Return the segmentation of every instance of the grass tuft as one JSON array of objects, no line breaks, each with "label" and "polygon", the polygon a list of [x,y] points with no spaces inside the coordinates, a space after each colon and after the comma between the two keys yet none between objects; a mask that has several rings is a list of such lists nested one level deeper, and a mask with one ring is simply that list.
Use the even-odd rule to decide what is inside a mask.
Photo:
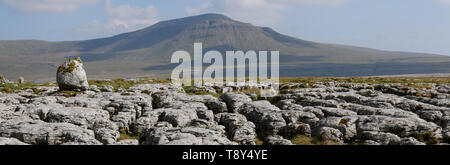
[{"label": "grass tuft", "polygon": [[303,135],[298,135],[291,139],[290,140],[291,142],[296,145],[343,145],[343,143],[328,140],[324,141],[322,140],[318,137],[311,137]]},{"label": "grass tuft", "polygon": [[139,136],[133,136],[123,133],[121,133],[119,139],[118,140],[134,139],[135,139],[139,141],[140,140]]}]

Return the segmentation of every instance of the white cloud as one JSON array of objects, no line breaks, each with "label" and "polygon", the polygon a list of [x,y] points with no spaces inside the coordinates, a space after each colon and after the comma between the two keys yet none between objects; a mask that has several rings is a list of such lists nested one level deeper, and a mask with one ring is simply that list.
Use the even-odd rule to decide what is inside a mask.
[{"label": "white cloud", "polygon": [[257,25],[271,25],[276,23],[283,19],[282,12],[293,8],[298,5],[310,5],[331,6],[335,6],[340,5],[346,2],[348,0],[211,0],[196,7],[187,7],[185,12],[189,15],[195,15],[199,14],[212,12],[217,13],[221,13],[231,17],[245,22],[249,22],[253,23]]},{"label": "white cloud", "polygon": [[265,25],[272,24],[276,20],[281,18],[281,15],[277,12],[284,8],[284,6],[264,0],[211,0],[196,7],[187,7],[185,12],[189,15],[196,15],[204,13],[219,13],[224,14],[232,18],[242,21],[246,22],[250,22],[259,25]]},{"label": "white cloud", "polygon": [[193,8],[188,6],[187,8],[186,6],[186,13],[189,15],[196,15],[200,14],[206,10],[207,10],[212,7],[213,7],[213,4],[210,2],[206,2],[201,4],[196,8]]},{"label": "white cloud", "polygon": [[76,34],[83,36],[89,36],[92,38],[109,36],[141,29],[151,25],[159,21],[158,16],[157,8],[151,5],[144,7],[139,7],[128,5],[115,5],[109,0],[105,1],[105,9],[108,17],[106,21],[93,20],[90,24],[81,26],[76,29]]},{"label": "white cloud", "polygon": [[109,22],[115,26],[122,26],[125,28],[134,28],[142,26],[147,26],[155,23],[158,21],[157,16],[157,10],[154,6],[150,5],[146,7],[142,8],[138,7],[134,7],[129,5],[121,5],[114,7],[114,5],[108,0],[106,3],[106,10],[109,17]]},{"label": "white cloud", "polygon": [[81,5],[88,4],[93,4],[99,2],[99,0],[0,0],[0,2],[4,3],[11,8],[15,9],[16,10],[27,12],[72,12],[77,10]]}]

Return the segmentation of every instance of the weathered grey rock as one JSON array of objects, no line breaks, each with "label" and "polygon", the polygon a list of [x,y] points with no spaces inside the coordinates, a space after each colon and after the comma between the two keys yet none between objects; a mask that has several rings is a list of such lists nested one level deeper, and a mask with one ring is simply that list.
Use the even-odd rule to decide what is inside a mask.
[{"label": "weathered grey rock", "polygon": [[72,123],[79,126],[83,128],[87,128],[93,130],[94,130],[95,138],[103,143],[108,144],[116,143],[115,142],[119,137],[120,133],[118,132],[119,128],[114,123],[109,120],[109,115],[107,111],[86,108],[64,107],[65,108],[52,109],[48,112],[46,120],[53,123],[58,122]]},{"label": "weathered grey rock", "polygon": [[185,127],[189,125],[193,120],[198,119],[197,112],[196,110],[190,109],[178,109],[163,108],[159,109],[155,109],[150,111],[148,111],[141,116],[143,117],[138,118],[134,125],[134,129],[133,132],[142,134],[147,132],[152,130],[151,129],[159,122],[166,122],[175,127]]},{"label": "weathered grey rock", "polygon": [[16,106],[12,105],[10,105],[0,104],[0,122],[4,120],[9,120],[13,118],[17,117],[19,116],[14,113],[14,112],[16,108]]},{"label": "weathered grey rock", "polygon": [[364,140],[362,143],[362,144],[367,145],[381,145],[381,144],[372,140]]},{"label": "weathered grey rock", "polygon": [[191,134],[183,133],[177,133],[169,134],[167,135],[162,133],[158,134],[154,133],[155,134],[150,135],[145,144],[148,145],[201,145],[202,143],[202,139],[200,138],[198,138]]},{"label": "weathered grey rock", "polygon": [[209,108],[207,109],[211,109],[215,114],[220,113],[228,112],[226,103],[219,101],[213,101],[211,102],[206,102],[205,105]]},{"label": "weathered grey rock", "polygon": [[237,112],[237,111],[240,107],[241,106],[245,103],[250,102],[252,101],[250,97],[242,93],[228,92],[226,93],[224,93],[221,97],[225,102],[227,104],[228,112],[233,113]]},{"label": "weathered grey rock", "polygon": [[[55,132],[56,142],[51,144],[73,145],[92,144],[125,144],[129,142],[116,142],[121,131],[134,135],[143,135],[143,143],[156,130],[175,130],[170,133],[155,134],[154,138],[171,137],[168,141],[161,141],[161,144],[226,144],[232,140],[231,144],[255,144],[255,133],[262,139],[269,136],[281,135],[284,140],[300,135],[310,136],[330,135],[323,139],[348,143],[359,142],[372,145],[389,145],[416,144],[444,142],[450,142],[450,102],[449,85],[426,84],[429,88],[415,88],[401,84],[387,84],[383,87],[364,83],[351,83],[329,82],[323,83],[294,85],[309,88],[291,89],[273,98],[270,103],[266,101],[252,101],[246,94],[229,92],[219,99],[209,95],[187,95],[181,86],[170,84],[147,84],[137,85],[121,92],[99,92],[95,85],[73,97],[67,97],[57,93],[58,87],[38,87],[31,89],[18,90],[12,94],[0,93],[0,121],[1,125],[15,121],[24,121],[37,122],[48,121],[48,125],[69,124],[68,128],[50,126],[58,130],[45,130],[40,132]],[[78,136],[90,134],[88,140],[75,140],[63,141],[61,129],[77,129],[73,132]],[[195,87],[196,90],[221,90],[224,85],[212,84],[211,86]],[[231,85],[238,91],[246,87],[241,84]],[[7,133],[5,137],[15,137],[21,141],[20,136]],[[36,144],[31,139],[25,143]],[[83,111],[79,109],[90,109],[96,111]],[[75,111],[65,112],[68,108]],[[33,133],[36,138],[41,134]],[[84,133],[80,130],[85,130],[91,133]],[[255,85],[256,89],[264,86]],[[158,140],[153,144],[160,144]],[[136,144],[134,140],[129,144]]]},{"label": "weathered grey rock", "polygon": [[82,146],[91,145],[104,145],[101,143],[96,143],[94,144],[82,142],[77,142],[69,141],[71,142],[66,142],[58,145],[63,145],[61,146],[66,145],[70,145],[74,146],[75,145],[84,145]]},{"label": "weathered grey rock", "polygon": [[325,116],[325,117],[332,116],[340,117],[347,116],[355,116],[358,114],[355,112],[343,109],[337,108],[322,107],[318,108],[321,109]]},{"label": "weathered grey rock", "polygon": [[59,87],[36,87],[35,89],[39,92],[36,92],[42,96],[48,96],[55,93],[59,90]]},{"label": "weathered grey rock", "polygon": [[57,97],[53,96],[45,96],[43,97],[31,98],[29,102],[31,104],[40,104],[47,105],[52,104],[57,102]]},{"label": "weathered grey rock", "polygon": [[71,123],[79,126],[83,128],[88,128],[92,129],[94,127],[94,123],[98,120],[109,120],[109,115],[107,111],[95,109],[86,108],[72,107],[62,107],[64,108],[50,109],[47,115],[46,121],[55,123],[60,122]]},{"label": "weathered grey rock", "polygon": [[214,120],[214,116],[213,111],[209,110],[205,110],[201,109],[200,110],[196,110],[197,115],[199,119],[203,119],[208,121],[212,121]]},{"label": "weathered grey rock", "polygon": [[52,109],[55,109],[64,108],[63,105],[54,103],[51,103],[47,104],[24,104],[20,105],[15,108],[14,113],[15,114],[18,116],[27,116],[35,120],[46,120],[48,112]]},{"label": "weathered grey rock", "polygon": [[101,89],[102,92],[113,92],[114,91],[114,87],[110,85],[104,85]]},{"label": "weathered grey rock", "polygon": [[0,145],[29,145],[29,144],[21,142],[21,141],[15,138],[10,138],[0,137]]},{"label": "weathered grey rock", "polygon": [[303,106],[296,104],[295,105],[295,100],[293,99],[282,99],[284,100],[280,100],[277,105],[280,109],[285,110],[298,110],[302,108],[303,108]]},{"label": "weathered grey rock", "polygon": [[449,143],[450,141],[450,127],[447,127],[443,129],[443,141],[447,143]]},{"label": "weathered grey rock", "polygon": [[109,102],[102,101],[102,99],[100,98],[91,98],[87,96],[89,95],[78,95],[75,97],[57,97],[57,103],[61,104],[67,107],[82,107],[96,109],[101,109]]},{"label": "weathered grey rock", "polygon": [[278,134],[283,135],[281,136],[291,138],[297,136],[295,135],[300,135],[311,136],[311,128],[308,124],[302,123],[291,123],[281,129]]},{"label": "weathered grey rock", "polygon": [[210,95],[188,95],[183,93],[167,92],[163,92],[154,95],[157,108],[162,108],[185,109],[193,109],[197,110],[199,117],[207,120],[211,120],[213,113],[219,113],[226,112],[227,108],[225,103],[220,101],[216,98]]},{"label": "weathered grey rock", "polygon": [[168,128],[160,127],[162,128],[157,128],[150,132],[146,134],[146,139],[145,144],[152,145],[235,145],[236,143],[229,141],[224,134],[226,132],[223,130],[213,130],[202,128],[191,127],[181,128]]},{"label": "weathered grey rock", "polygon": [[403,110],[395,108],[393,109],[380,108],[376,108],[368,106],[355,104],[341,104],[343,108],[356,112],[359,115],[376,115],[387,116],[404,118],[405,117],[418,117],[416,114]]},{"label": "weathered grey rock", "polygon": [[86,73],[83,67],[83,64],[80,58],[73,58],[66,60],[58,69],[58,70],[56,74],[56,79],[60,90],[85,90],[89,88],[89,85],[87,79]]},{"label": "weathered grey rock", "polygon": [[358,95],[352,91],[351,92],[337,93],[327,96],[332,99],[336,100],[339,102],[350,103],[363,105],[378,108],[392,109],[394,108],[391,103],[392,99],[390,96],[386,95],[381,95],[374,97],[367,97],[359,95]]},{"label": "weathered grey rock", "polygon": [[264,139],[264,145],[293,145],[291,141],[288,140],[283,138],[284,137],[277,135],[273,135],[275,136],[268,136],[265,138]]},{"label": "weathered grey rock", "polygon": [[[248,115],[251,121],[257,124],[259,128],[258,129],[263,132],[269,134],[275,134],[282,128],[287,125],[286,124],[285,121],[280,113],[260,113],[255,111],[255,113],[249,113]],[[257,120],[254,120],[261,115],[259,122],[257,122]]]},{"label": "weathered grey rock", "polygon": [[359,133],[358,136],[359,139],[370,140],[375,142],[379,145],[399,145],[401,141],[401,138],[394,134],[390,133],[380,132],[369,131],[366,131]]},{"label": "weathered grey rock", "polygon": [[[127,96],[120,95],[116,95],[112,94],[114,95],[108,97],[110,103],[107,104],[103,109],[107,110],[110,114],[112,116],[111,120],[116,123],[119,129],[129,131],[127,130],[131,130],[130,125],[134,125],[137,119],[147,112],[153,110],[152,103],[152,99],[150,95],[144,94],[135,94]],[[102,94],[107,94],[106,92]]]},{"label": "weathered grey rock", "polygon": [[136,133],[143,134],[147,132],[155,126],[158,122],[159,116],[161,114],[155,113],[147,113],[142,116],[143,117],[138,118],[134,125],[133,132]]},{"label": "weathered grey rock", "polygon": [[188,92],[201,92],[214,93],[214,94],[217,93],[215,89],[213,87],[207,86],[194,85],[193,88],[190,89],[190,91],[185,91]]},{"label": "weathered grey rock", "polygon": [[[194,119],[189,123],[188,127],[195,127],[209,129],[222,129],[223,126],[221,125],[217,125],[219,124],[215,121],[210,121],[202,119]],[[174,127],[169,123],[167,123],[171,125],[165,126],[163,127]]]},{"label": "weathered grey rock", "polygon": [[282,112],[287,112],[279,110],[276,106],[271,104],[267,101],[256,101],[252,102],[245,103],[239,107],[238,111],[244,115],[245,115],[247,119],[255,124],[258,131],[261,135],[273,135],[277,134],[280,129],[286,126],[286,122],[283,117]]},{"label": "weathered grey rock", "polygon": [[197,119],[197,113],[195,110],[189,109],[165,109],[161,110],[163,111],[159,117],[160,120],[158,121],[166,121],[172,124],[173,126],[178,127],[183,127],[188,125],[193,119]]},{"label": "weathered grey rock", "polygon": [[402,139],[399,144],[400,145],[425,145],[427,144],[423,143],[412,137],[408,137],[406,138],[402,138]]},{"label": "weathered grey rock", "polygon": [[443,117],[443,113],[439,111],[420,111],[419,113],[418,111],[418,115],[421,116],[419,117],[427,121],[433,122],[436,123],[440,123],[441,118]]},{"label": "weathered grey rock", "polygon": [[322,112],[323,111],[317,108],[308,106],[306,107],[304,107],[297,110],[300,111],[301,111],[313,113],[316,117],[320,119],[325,118],[325,114]]},{"label": "weathered grey rock", "polygon": [[450,94],[450,85],[446,84],[443,84],[436,86],[436,90],[440,93],[445,93]]},{"label": "weathered grey rock", "polygon": [[0,128],[0,137],[13,137],[18,139],[26,143],[33,144],[45,144],[54,145],[61,144],[67,142],[73,142],[85,144],[102,144],[95,139],[93,131],[79,127],[75,125],[67,123],[46,123],[42,121],[38,120],[32,120],[28,118],[16,118],[16,119],[4,121],[0,123],[1,127]]},{"label": "weathered grey rock", "polygon": [[317,118],[315,114],[311,112],[303,111],[286,110],[281,112],[283,118],[288,124],[293,123],[293,124],[298,123],[305,123],[314,125],[314,124],[320,120],[321,119]]},{"label": "weathered grey rock", "polygon": [[229,92],[233,92],[233,88],[231,87],[223,87],[222,90],[223,95],[224,94]]},{"label": "weathered grey rock", "polygon": [[343,143],[343,134],[337,129],[329,127],[322,127],[318,129],[318,134],[322,141],[331,141]]},{"label": "weathered grey rock", "polygon": [[[159,121],[161,122],[157,122],[155,125],[155,127],[162,127],[173,128],[173,125],[168,122],[164,121]],[[196,120],[194,119],[192,122],[193,122]],[[189,125],[194,125],[192,123]]]},{"label": "weathered grey rock", "polygon": [[344,140],[348,140],[351,139],[356,136],[357,132],[356,127],[357,129],[356,122],[359,119],[356,117],[347,116],[349,117],[330,117],[322,119],[317,123],[313,132],[313,135],[320,132],[320,128],[325,127],[329,127],[334,128],[339,130],[343,135]]},{"label": "weathered grey rock", "polygon": [[281,112],[279,108],[273,105],[269,102],[264,100],[261,101],[245,102],[237,109],[239,113],[244,114],[244,115],[251,112],[255,111],[262,112],[277,111]]},{"label": "weathered grey rock", "polygon": [[359,90],[357,93],[357,94],[368,97],[375,97],[383,94],[382,93],[382,92],[377,91],[370,89],[361,89],[363,90]]},{"label": "weathered grey rock", "polygon": [[105,144],[111,144],[115,143],[120,136],[120,132],[118,131],[119,129],[117,125],[109,120],[101,120],[97,119],[94,123],[93,128],[92,128],[94,132],[95,136],[96,139]]},{"label": "weathered grey rock", "polygon": [[0,99],[0,104],[9,105],[16,105],[21,103],[20,100],[24,98],[16,94],[5,94],[4,96],[0,95],[1,96]]},{"label": "weathered grey rock", "polygon": [[435,124],[430,122],[426,122],[425,120],[418,118],[396,118],[384,116],[360,116],[357,124],[358,132],[367,131],[383,132],[387,132],[395,134],[401,137],[412,137],[412,136],[416,137],[420,135],[426,135],[432,138],[442,139],[442,128]]},{"label": "weathered grey rock", "polygon": [[410,111],[415,113],[419,113],[423,111],[435,111],[439,110],[445,112],[445,111],[449,111],[450,109],[441,107],[439,107],[429,104],[422,103],[417,101],[403,98],[397,98],[393,104],[395,107],[408,111]]},{"label": "weathered grey rock", "polygon": [[184,91],[181,85],[177,84],[165,83],[162,83],[158,84],[141,84],[133,86],[128,89],[128,91],[145,93],[151,95],[161,92],[165,91],[180,92]]},{"label": "weathered grey rock", "polygon": [[185,108],[194,109],[204,109],[204,110],[208,109],[204,103],[202,102],[204,101],[203,97],[195,96],[188,95],[183,93],[178,93],[170,91],[164,91],[166,92],[161,92],[153,95],[155,99],[154,101],[156,106],[155,108],[166,108],[181,109]]},{"label": "weathered grey rock", "polygon": [[228,138],[233,140],[234,141],[244,145],[255,145],[255,126],[252,122],[248,122],[244,115],[233,113],[220,113],[215,116],[216,120],[219,124],[224,125],[226,129]]},{"label": "weathered grey rock", "polygon": [[92,96],[96,94],[96,92],[92,90],[88,89],[90,90],[83,91],[83,94],[90,96]]},{"label": "weathered grey rock", "polygon": [[88,89],[90,91],[96,92],[100,92],[102,90],[98,89],[98,86],[94,85],[90,85]]},{"label": "weathered grey rock", "polygon": [[129,126],[133,124],[135,122],[136,118],[136,112],[132,111],[129,111],[125,112],[119,112],[112,117],[111,120],[112,121],[118,126],[120,130],[125,131],[126,131],[130,130]]},{"label": "weathered grey rock", "polygon": [[303,106],[315,106],[328,107],[332,107],[337,108],[338,106],[338,102],[334,100],[323,100],[312,97],[307,96],[305,97],[301,97],[297,98],[296,103]]},{"label": "weathered grey rock", "polygon": [[139,141],[135,139],[124,139],[126,140],[121,140],[113,144],[116,145],[139,145]]}]

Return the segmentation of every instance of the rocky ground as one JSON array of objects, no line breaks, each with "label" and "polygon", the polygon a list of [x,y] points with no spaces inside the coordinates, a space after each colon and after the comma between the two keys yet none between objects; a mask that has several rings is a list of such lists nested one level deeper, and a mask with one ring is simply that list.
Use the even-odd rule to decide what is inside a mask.
[{"label": "rocky ground", "polygon": [[59,91],[58,87],[43,86],[20,90],[9,93],[0,93],[0,144],[6,145],[26,144],[71,145],[75,144],[98,145],[106,144],[111,145],[251,145],[259,144],[274,145],[309,144],[357,144],[380,145],[406,145],[445,144],[450,142],[450,84],[378,84],[331,82],[313,84],[295,83],[282,84],[280,94],[272,98],[258,98],[258,93],[242,93],[249,90],[245,87],[221,87],[217,86],[188,88],[166,83],[141,84],[118,90],[109,85],[99,86],[91,85],[86,91],[74,92]]}]

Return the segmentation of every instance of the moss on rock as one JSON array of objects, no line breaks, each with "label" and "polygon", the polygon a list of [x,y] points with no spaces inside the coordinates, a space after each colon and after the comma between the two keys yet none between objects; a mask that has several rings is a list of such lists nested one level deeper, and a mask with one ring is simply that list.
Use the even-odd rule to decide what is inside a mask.
[{"label": "moss on rock", "polygon": [[[78,57],[74,58],[72,58],[68,59],[65,63],[60,65],[58,69],[58,72],[64,72],[68,73],[73,72],[73,71],[76,67],[76,65],[75,61],[79,62],[81,64],[82,62],[80,58]],[[64,64],[68,63],[69,63],[67,69],[64,65]]]}]

